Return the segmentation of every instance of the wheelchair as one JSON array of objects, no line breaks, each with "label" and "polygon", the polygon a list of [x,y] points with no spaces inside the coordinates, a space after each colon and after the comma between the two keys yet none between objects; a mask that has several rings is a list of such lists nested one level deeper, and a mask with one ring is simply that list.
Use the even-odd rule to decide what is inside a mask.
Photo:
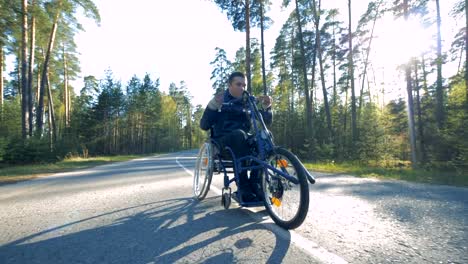
[{"label": "wheelchair", "polygon": [[[275,145],[272,135],[264,123],[263,118],[256,105],[256,98],[245,91],[242,98],[245,107],[241,110],[250,117],[252,131],[250,141],[252,147],[250,154],[242,157],[237,157],[228,145],[222,149],[217,141],[211,137],[201,146],[196,162],[193,183],[193,191],[196,199],[203,200],[209,191],[213,175],[215,173],[224,175],[224,186],[222,190],[221,203],[224,208],[229,209],[232,198],[242,207],[264,206],[270,216],[276,224],[285,229],[293,229],[299,227],[307,216],[309,204],[309,188],[308,181],[313,184],[315,180],[295,155],[286,149]],[[243,172],[250,172],[250,176],[255,169],[259,182],[261,195],[257,201],[244,201],[241,194],[244,191],[238,188],[241,186],[239,174]],[[240,111],[231,103],[224,103],[219,111]],[[230,186],[234,181],[237,187],[237,192],[232,192]],[[231,178],[229,174],[234,174]]]}]

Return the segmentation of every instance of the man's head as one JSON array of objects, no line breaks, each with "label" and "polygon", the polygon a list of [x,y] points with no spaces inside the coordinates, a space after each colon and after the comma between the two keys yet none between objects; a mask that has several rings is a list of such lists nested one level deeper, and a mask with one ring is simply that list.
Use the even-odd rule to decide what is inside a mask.
[{"label": "man's head", "polygon": [[238,98],[242,97],[243,92],[246,85],[245,79],[245,75],[243,73],[239,72],[233,72],[229,77],[228,79],[229,91],[232,96]]}]

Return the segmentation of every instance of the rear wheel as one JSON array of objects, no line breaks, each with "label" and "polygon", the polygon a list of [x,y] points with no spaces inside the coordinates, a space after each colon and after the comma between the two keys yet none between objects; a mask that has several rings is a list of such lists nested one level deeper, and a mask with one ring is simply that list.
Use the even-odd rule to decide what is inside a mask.
[{"label": "rear wheel", "polygon": [[193,190],[195,198],[199,200],[203,200],[206,196],[209,190],[212,178],[213,172],[213,148],[211,142],[205,142],[200,149],[197,159],[195,167],[193,182]]},{"label": "rear wheel", "polygon": [[309,192],[307,178],[299,160],[294,154],[283,148],[276,148],[274,152],[268,159],[268,163],[273,167],[289,175],[297,180],[298,184],[293,183],[274,171],[269,169],[265,169],[262,178],[262,187],[264,194],[264,204],[269,214],[276,224],[286,229],[293,229],[299,227],[303,222],[307,216],[309,204]]}]

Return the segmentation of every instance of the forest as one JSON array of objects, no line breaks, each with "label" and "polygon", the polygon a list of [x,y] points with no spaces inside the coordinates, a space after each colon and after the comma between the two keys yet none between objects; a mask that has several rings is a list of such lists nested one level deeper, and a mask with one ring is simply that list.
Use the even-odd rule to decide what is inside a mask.
[{"label": "forest", "polygon": [[[256,95],[267,94],[273,98],[274,121],[271,127],[276,144],[288,147],[301,158],[310,161],[349,161],[386,166],[406,166],[468,172],[468,30],[468,12],[465,0],[456,0],[452,6],[444,6],[459,23],[451,42],[442,42],[443,18],[440,9],[448,2],[436,0],[370,0],[366,12],[358,14],[352,9],[354,0],[347,0],[347,12],[342,14],[339,9],[323,9],[322,0],[212,0],[221,12],[226,15],[235,31],[245,32],[245,45],[238,49],[232,61],[222,47],[216,47],[216,54],[211,63],[213,91],[227,88],[226,78],[233,70],[246,72],[248,91]],[[122,84],[109,68],[102,79],[85,75],[83,87],[72,87],[69,82],[79,77],[80,67],[74,35],[84,29],[78,19],[79,11],[99,25],[101,17],[97,5],[90,0],[0,0],[0,162],[7,164],[53,162],[71,156],[84,156],[157,153],[197,148],[208,136],[198,125],[205,106],[193,104],[191,91],[185,82],[171,83],[169,87],[161,87],[160,80],[149,75],[135,77]],[[382,32],[377,28],[389,16],[403,21],[418,20],[435,32],[430,48],[410,56],[396,68],[404,80],[398,87],[403,95],[386,101],[388,83],[377,79],[387,71],[379,67],[374,48]],[[272,4],[280,4],[291,11],[269,54],[264,49],[264,33],[276,19],[269,16]],[[451,65],[459,65],[453,75],[446,76],[443,69]],[[13,58],[14,70],[6,73],[6,57]],[[402,47],[409,47],[412,41],[401,37]],[[259,39],[251,36],[251,29],[260,29]],[[359,19],[357,24],[352,24],[354,16]]]}]

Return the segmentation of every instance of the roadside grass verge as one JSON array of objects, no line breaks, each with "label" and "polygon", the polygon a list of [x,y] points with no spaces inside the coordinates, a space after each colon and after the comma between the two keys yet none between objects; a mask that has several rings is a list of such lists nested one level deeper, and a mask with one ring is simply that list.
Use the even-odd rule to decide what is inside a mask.
[{"label": "roadside grass verge", "polygon": [[32,164],[28,165],[16,165],[0,164],[0,184],[4,183],[8,183],[31,179],[41,176],[45,176],[56,173],[73,171],[97,166],[111,163],[120,162],[152,155],[148,154],[146,155],[130,155],[108,156],[102,156],[85,158],[77,157],[71,157],[55,163]]},{"label": "roadside grass verge", "polygon": [[312,162],[305,162],[304,164],[307,169],[318,172],[339,173],[344,173],[360,177],[376,178],[381,179],[390,179],[401,180],[424,183],[460,186],[468,186],[468,172],[466,171],[445,170],[439,169],[413,169],[407,166],[409,164],[400,164],[400,166],[391,167],[347,162],[340,163],[324,162],[310,163]]}]

